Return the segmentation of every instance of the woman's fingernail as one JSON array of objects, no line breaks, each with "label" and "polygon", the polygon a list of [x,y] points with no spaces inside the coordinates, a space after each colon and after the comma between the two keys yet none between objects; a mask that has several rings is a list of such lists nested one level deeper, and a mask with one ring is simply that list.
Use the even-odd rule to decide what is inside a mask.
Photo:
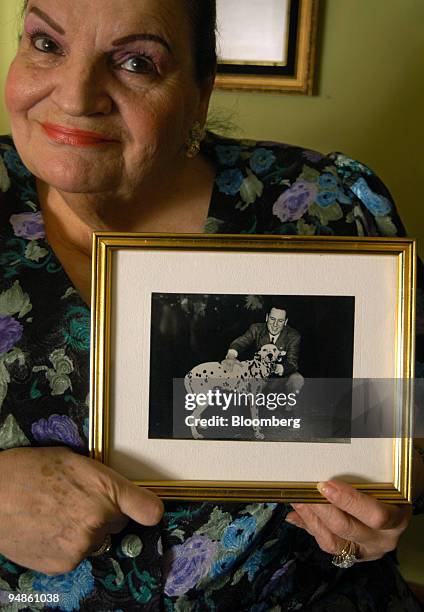
[{"label": "woman's fingernail", "polygon": [[318,490],[326,497],[331,498],[335,498],[338,492],[336,488],[330,484],[326,482],[321,482],[317,484],[317,486]]},{"label": "woman's fingernail", "polygon": [[286,517],[285,521],[292,525],[299,526],[299,524],[297,520],[291,517]]}]

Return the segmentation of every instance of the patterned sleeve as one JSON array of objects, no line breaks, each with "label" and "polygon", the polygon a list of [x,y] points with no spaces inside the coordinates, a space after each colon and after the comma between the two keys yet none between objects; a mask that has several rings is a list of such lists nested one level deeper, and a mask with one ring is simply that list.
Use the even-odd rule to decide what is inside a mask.
[{"label": "patterned sleeve", "polygon": [[[354,204],[352,213],[357,227],[358,235],[385,236],[405,236],[406,233],[391,196],[385,185],[370,168],[340,153],[333,153],[329,156],[335,166],[348,194],[353,200]],[[420,259],[417,263],[416,345],[415,378],[424,378],[424,269]],[[424,490],[421,495],[415,499],[413,505],[414,513],[424,513]],[[414,451],[420,457],[424,467],[424,442],[417,439],[414,444]],[[422,406],[416,405],[417,410],[423,410]]]}]

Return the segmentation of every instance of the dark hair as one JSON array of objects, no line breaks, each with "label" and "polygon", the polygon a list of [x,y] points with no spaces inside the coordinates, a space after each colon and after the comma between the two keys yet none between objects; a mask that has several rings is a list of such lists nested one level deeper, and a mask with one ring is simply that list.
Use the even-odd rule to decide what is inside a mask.
[{"label": "dark hair", "polygon": [[216,50],[216,0],[186,0],[190,16],[193,35],[193,43],[195,58],[196,79],[199,83],[215,75],[217,59]]},{"label": "dark hair", "polygon": [[284,306],[283,305],[272,302],[270,302],[269,307],[267,313],[268,314],[270,313],[272,309],[275,309],[280,310],[285,312],[287,317],[287,308]]},{"label": "dark hair", "polygon": [[[190,18],[193,37],[193,44],[195,59],[195,72],[196,80],[200,83],[209,78],[214,76],[216,68],[217,57],[216,52],[216,0],[185,0]],[[22,14],[25,10],[29,0],[24,0]]]}]

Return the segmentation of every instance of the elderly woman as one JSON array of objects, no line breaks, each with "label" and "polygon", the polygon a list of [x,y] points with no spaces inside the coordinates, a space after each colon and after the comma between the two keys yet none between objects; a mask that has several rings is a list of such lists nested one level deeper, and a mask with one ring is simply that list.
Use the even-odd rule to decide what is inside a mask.
[{"label": "elderly woman", "polygon": [[[392,552],[410,517],[410,508],[383,504],[338,481],[326,482],[319,488],[331,504],[323,505],[167,503],[162,521],[163,505],[152,493],[135,487],[122,476],[84,456],[87,449],[87,417],[91,235],[94,230],[201,232],[391,234],[403,231],[387,191],[371,170],[339,154],[328,157],[292,146],[225,141],[211,134],[201,143],[215,71],[215,1],[206,0],[28,0],[20,46],[8,76],[6,96],[14,136],[0,139],[0,269],[0,403],[2,407],[0,435],[0,585],[3,595],[21,593],[8,610],[51,608],[63,610],[235,610],[304,609],[416,610],[420,608],[398,573]],[[349,570],[332,565],[331,559],[353,540],[358,560]],[[417,470],[417,495],[424,489]]]}]

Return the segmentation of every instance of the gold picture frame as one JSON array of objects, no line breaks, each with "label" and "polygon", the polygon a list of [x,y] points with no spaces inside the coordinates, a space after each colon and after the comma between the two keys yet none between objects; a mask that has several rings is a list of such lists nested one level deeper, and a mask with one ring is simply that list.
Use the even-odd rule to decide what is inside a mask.
[{"label": "gold picture frame", "polygon": [[[309,502],[324,502],[316,487],[317,481],[335,476],[345,477],[355,487],[387,502],[408,504],[411,500],[411,452],[412,394],[410,382],[413,376],[415,298],[415,241],[404,238],[359,238],[276,236],[134,234],[99,232],[94,235],[93,250],[92,337],[90,437],[91,456],[122,473],[138,485],[147,487],[165,499]],[[268,275],[284,285],[285,295],[339,296],[355,295],[355,363],[353,371],[362,376],[370,370],[370,379],[391,378],[404,384],[396,392],[399,404],[392,416],[396,427],[392,437],[382,440],[352,440],[350,444],[271,442],[229,440],[151,439],[149,422],[152,398],[148,398],[152,349],[152,296],[157,294],[238,294],[242,293],[271,294]],[[313,472],[323,452],[327,462],[324,473]],[[265,474],[252,479],[233,476],[248,473]],[[359,355],[370,353],[370,346],[375,354],[369,362]],[[209,474],[207,478],[192,478],[197,472]],[[275,476],[285,470],[286,478],[281,481]],[[360,477],[352,476],[352,464]],[[234,475],[227,479],[221,476],[228,472]],[[385,477],[368,476],[368,472]]]},{"label": "gold picture frame", "polygon": [[[255,18],[247,14],[249,8],[244,0],[240,11],[236,11],[238,0],[222,1],[218,5],[218,32],[222,34],[218,38],[219,53],[227,53],[227,59],[223,56],[219,59],[215,85],[217,89],[254,91],[280,93],[313,94],[317,39],[319,0],[273,0],[276,4],[275,10],[264,11],[265,6]],[[255,27],[257,31],[256,55],[251,53],[252,44],[247,44],[247,40],[255,40]],[[259,49],[270,38],[276,41],[275,48]],[[281,40],[281,46],[277,47],[278,35]],[[246,19],[246,26],[243,25],[243,15]],[[266,35],[267,28],[273,30]],[[255,11],[253,3],[250,10]],[[280,33],[276,28],[281,27]],[[278,19],[274,20],[277,13]]]}]

